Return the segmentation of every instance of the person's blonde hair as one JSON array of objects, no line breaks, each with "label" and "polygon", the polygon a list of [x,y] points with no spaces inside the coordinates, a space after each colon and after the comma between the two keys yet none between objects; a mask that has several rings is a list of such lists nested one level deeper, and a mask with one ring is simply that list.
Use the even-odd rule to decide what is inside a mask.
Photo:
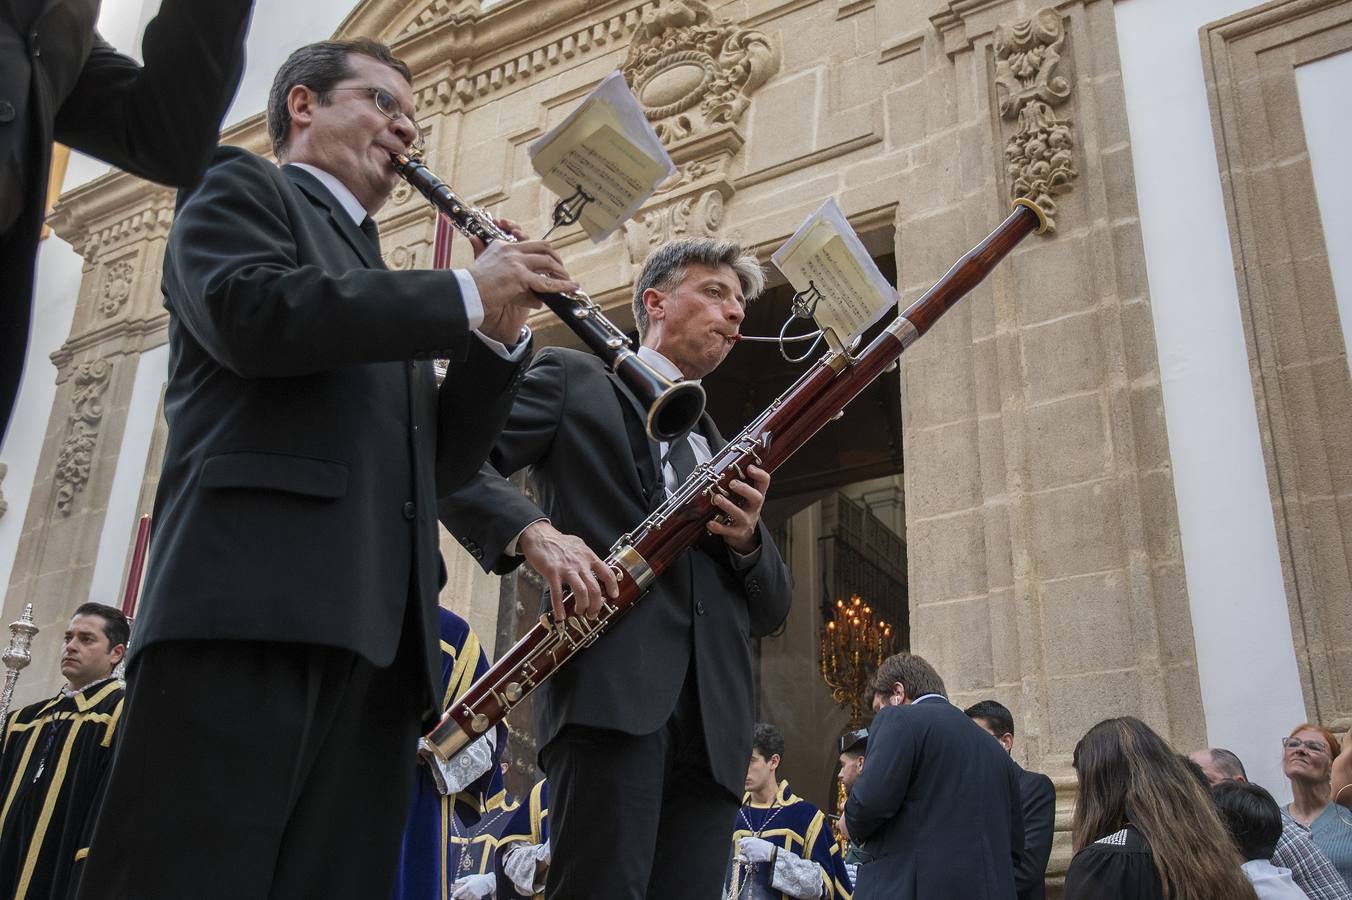
[{"label": "person's blonde hair", "polygon": [[1242,874],[1232,840],[1214,807],[1211,797],[1173,749],[1155,732],[1134,716],[1103,720],[1088,731],[1075,746],[1073,762],[1079,781],[1079,792],[1072,821],[1072,849],[1077,853],[1088,845],[1131,824],[1148,843],[1165,898],[1179,900],[1253,900],[1256,896],[1247,878]]}]

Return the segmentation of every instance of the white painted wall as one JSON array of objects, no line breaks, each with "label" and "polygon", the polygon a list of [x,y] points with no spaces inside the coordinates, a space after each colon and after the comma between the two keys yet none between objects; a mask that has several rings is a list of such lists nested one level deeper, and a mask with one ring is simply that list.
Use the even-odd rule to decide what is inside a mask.
[{"label": "white painted wall", "polygon": [[1335,293],[1346,347],[1352,348],[1352,169],[1347,164],[1349,143],[1352,139],[1352,94],[1347,89],[1352,83],[1352,52],[1346,52],[1299,67],[1296,72],[1298,94]]},{"label": "white painted wall", "polygon": [[1281,771],[1278,739],[1306,719],[1261,448],[1201,59],[1199,27],[1255,5],[1251,0],[1120,0],[1115,8],[1143,237],[1159,357],[1199,675],[1209,741],[1241,756],[1251,777],[1283,801],[1291,792]]}]

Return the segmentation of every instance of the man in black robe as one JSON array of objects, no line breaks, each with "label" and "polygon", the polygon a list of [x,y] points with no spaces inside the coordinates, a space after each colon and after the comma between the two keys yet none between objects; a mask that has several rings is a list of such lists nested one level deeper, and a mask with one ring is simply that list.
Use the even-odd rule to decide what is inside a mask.
[{"label": "man in black robe", "polygon": [[128,621],[118,609],[96,603],[85,603],[76,610],[65,634],[61,670],[68,682],[56,696],[25,707],[7,716],[0,753],[0,899],[41,900],[66,897],[72,884],[74,867],[87,852],[86,827],[101,791],[123,705],[123,686],[112,674],[125,653],[129,634]]}]

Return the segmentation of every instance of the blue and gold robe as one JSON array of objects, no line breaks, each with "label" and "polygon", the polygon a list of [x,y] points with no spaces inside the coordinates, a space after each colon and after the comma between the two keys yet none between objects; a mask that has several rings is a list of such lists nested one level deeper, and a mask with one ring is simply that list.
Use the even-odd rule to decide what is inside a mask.
[{"label": "blue and gold robe", "polygon": [[[497,741],[491,768],[454,797],[441,794],[428,766],[419,764],[405,827],[393,897],[397,900],[444,900],[450,896],[449,888],[456,878],[460,862],[455,834],[472,834],[492,797],[502,792],[502,778],[499,763],[506,740],[506,727],[500,724],[497,729]],[[440,608],[441,681],[443,690],[443,708],[448,708],[490,666],[478,639],[464,619],[444,608]],[[410,748],[410,759],[414,757],[414,748]]]},{"label": "blue and gold robe", "polygon": [[[834,833],[825,814],[813,804],[792,794],[786,781],[781,781],[775,800],[769,804],[758,804],[745,796],[734,827],[731,850],[733,857],[737,855],[739,840],[746,837],[759,837],[816,864],[821,876],[821,897],[831,900],[850,900],[852,884],[846,871]],[[739,900],[793,900],[772,886],[773,865],[761,864],[748,876],[740,878]],[[730,867],[728,882],[729,887],[735,871]]]},{"label": "blue and gold robe", "polygon": [[[547,780],[541,780],[532,787],[526,799],[521,802],[502,833],[497,845],[495,856],[495,869],[498,881],[497,900],[515,900],[522,896],[506,875],[503,866],[505,855],[514,845],[547,845],[549,838],[548,799]],[[544,894],[536,894],[535,898],[542,898]]]}]

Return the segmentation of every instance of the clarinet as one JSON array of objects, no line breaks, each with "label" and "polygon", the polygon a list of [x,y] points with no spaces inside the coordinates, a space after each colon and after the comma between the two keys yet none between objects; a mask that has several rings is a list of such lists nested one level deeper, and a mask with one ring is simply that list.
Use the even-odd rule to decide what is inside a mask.
[{"label": "clarinet", "polygon": [[828,352],[711,459],[697,466],[685,483],[643,522],[615,542],[606,561],[618,580],[618,598],[604,598],[600,614],[592,621],[576,614],[571,592],[564,595],[565,620],[555,624],[546,614],[452,705],[427,740],[447,760],[500,721],[526,696],[576,654],[602,636],[608,626],[631,608],[667,568],[703,535],[706,524],[721,512],[711,501],[716,494],[729,496],[728,484],[735,478],[745,480],[749,464],[771,473],[836,416],[962,297],[972,290],[1027,234],[1046,231],[1046,215],[1031,201],[1019,199],[1010,215],[855,357],[846,350]]},{"label": "clarinet", "polygon": [[[583,342],[590,350],[604,360],[608,368],[622,379],[647,410],[645,427],[650,437],[658,441],[669,441],[689,433],[703,413],[706,399],[702,386],[694,382],[673,382],[643,362],[631,347],[627,336],[604,315],[600,307],[584,291],[565,293],[541,293],[537,295]],[[391,156],[392,166],[399,175],[415,188],[463,233],[487,243],[496,240],[514,242],[516,238],[499,227],[485,211],[464,202],[415,155],[399,153]]]}]

